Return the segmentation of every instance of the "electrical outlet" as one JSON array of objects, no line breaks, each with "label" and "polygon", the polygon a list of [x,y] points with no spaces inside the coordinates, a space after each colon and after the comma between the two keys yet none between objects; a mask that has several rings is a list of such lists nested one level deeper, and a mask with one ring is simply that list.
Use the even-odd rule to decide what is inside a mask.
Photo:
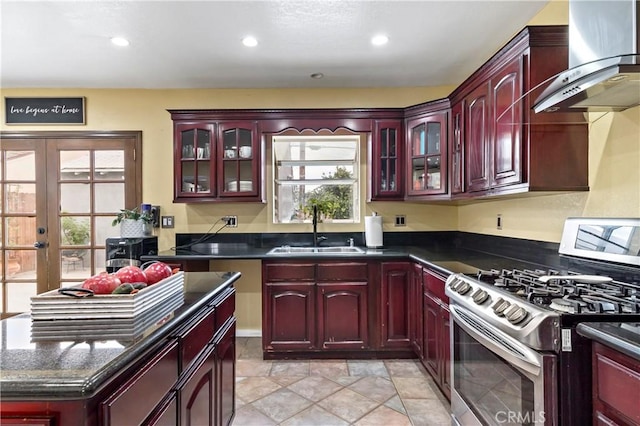
[{"label": "electrical outlet", "polygon": [[225,221],[227,227],[237,227],[238,223],[238,219],[237,216],[225,216],[222,218],[224,222]]},{"label": "electrical outlet", "polygon": [[397,227],[402,226],[406,226],[406,217],[403,215],[399,215],[395,216],[395,226]]},{"label": "electrical outlet", "polygon": [[503,224],[502,220],[502,216],[501,214],[497,214],[496,223],[496,228],[499,230],[503,229],[502,228],[502,224]]},{"label": "electrical outlet", "polygon": [[174,216],[162,216],[161,219],[161,227],[164,228],[174,228]]}]

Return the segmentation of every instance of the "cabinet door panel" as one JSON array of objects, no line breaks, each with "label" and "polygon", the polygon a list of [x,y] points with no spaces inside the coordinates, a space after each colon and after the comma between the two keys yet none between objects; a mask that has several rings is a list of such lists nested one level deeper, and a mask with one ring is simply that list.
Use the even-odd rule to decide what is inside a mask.
[{"label": "cabinet door panel", "polygon": [[478,191],[488,189],[489,185],[489,160],[490,156],[489,147],[489,118],[488,85],[483,84],[469,95],[465,100],[466,107],[465,116],[465,131],[466,141],[465,146],[467,189],[469,191]]},{"label": "cabinet door panel", "polygon": [[187,329],[182,332],[180,337],[181,357],[181,371],[186,370],[189,365],[210,341],[214,334],[215,320],[215,311],[211,308],[209,312],[202,318],[194,323],[190,324]]},{"label": "cabinet door panel", "polygon": [[452,107],[451,118],[452,133],[450,139],[451,144],[450,149],[450,181],[452,194],[459,194],[464,192],[464,117],[464,99]]},{"label": "cabinet door panel", "polygon": [[220,122],[218,126],[218,148],[220,152],[218,170],[218,190],[221,197],[229,197],[234,198],[252,196],[258,196],[261,183],[259,163],[261,156],[258,141],[258,129],[257,122],[251,121],[241,121],[239,122]]},{"label": "cabinet door panel", "polygon": [[371,165],[370,172],[371,200],[401,200],[403,196],[403,182],[402,178],[403,170],[403,143],[402,125],[401,120],[390,120],[388,121],[376,121],[374,131],[372,137],[372,143],[370,163]]},{"label": "cabinet door panel", "polygon": [[413,267],[411,281],[412,287],[410,293],[411,314],[410,333],[411,342],[418,359],[423,359],[423,308],[422,304],[423,294],[423,267],[419,264],[414,264]]},{"label": "cabinet door panel", "polygon": [[410,317],[412,314],[409,304],[410,279],[411,275],[411,264],[407,262],[382,262],[381,301],[380,311],[381,313],[381,332],[382,330],[381,343],[381,347],[410,347]]},{"label": "cabinet door panel", "polygon": [[266,292],[264,312],[265,323],[263,329],[264,334],[263,341],[264,348],[268,350],[281,349],[313,349],[315,345],[315,283],[299,284],[290,284],[267,284],[265,288]]},{"label": "cabinet door panel", "polygon": [[364,262],[326,262],[317,265],[317,282],[336,281],[346,282],[357,281],[367,281],[368,277],[368,265]]},{"label": "cabinet door panel", "polygon": [[236,355],[235,346],[235,336],[236,326],[235,323],[230,326],[217,344],[216,354],[217,370],[216,383],[217,387],[216,392],[216,406],[215,423],[224,426],[230,425],[231,421],[235,412],[235,359]]},{"label": "cabinet door panel", "polygon": [[450,312],[448,306],[441,305],[440,309],[441,323],[441,334],[440,338],[441,348],[441,369],[440,373],[441,379],[441,388],[446,397],[450,400],[451,398],[451,375],[450,364],[451,360],[450,343]]},{"label": "cabinet door panel", "polygon": [[447,150],[447,112],[440,112],[428,115],[422,118],[412,120],[407,123],[408,141],[407,157],[408,177],[407,196],[416,196],[447,193],[448,183],[447,167],[448,163]]},{"label": "cabinet door panel", "polygon": [[492,186],[498,186],[514,184],[522,181],[522,143],[521,139],[523,135],[521,124],[523,120],[521,103],[519,100],[522,95],[522,82],[521,63],[519,58],[503,69],[492,80],[493,117],[495,121],[495,128],[493,138],[493,165]]},{"label": "cabinet door panel", "polygon": [[367,295],[368,287],[367,283],[352,283],[326,284],[318,283],[318,316],[319,334],[322,348],[347,349],[363,349],[369,347],[367,307],[368,300]]},{"label": "cabinet door panel", "polygon": [[175,177],[174,198],[179,199],[197,199],[203,197],[216,197],[216,188],[214,182],[216,173],[215,152],[215,124],[203,122],[182,122],[174,124],[174,139]]},{"label": "cabinet door panel", "polygon": [[263,267],[263,278],[265,282],[269,282],[282,281],[286,282],[309,281],[315,281],[315,263],[265,263]]},{"label": "cabinet door panel", "polygon": [[424,322],[423,327],[424,339],[424,353],[423,364],[438,383],[440,380],[439,357],[440,355],[438,339],[440,335],[438,331],[439,315],[439,306],[437,301],[427,293],[423,294],[423,308]]},{"label": "cabinet door panel", "polygon": [[104,424],[140,424],[154,409],[171,389],[178,378],[178,342],[174,340],[163,348],[160,352],[156,354],[133,375],[130,379],[105,401],[101,403],[101,409]]},{"label": "cabinet door panel", "polygon": [[199,359],[200,363],[186,383],[180,388],[181,396],[181,401],[180,416],[182,425],[212,426],[214,422],[213,418],[214,408],[215,380],[215,356],[214,351],[211,346]]}]

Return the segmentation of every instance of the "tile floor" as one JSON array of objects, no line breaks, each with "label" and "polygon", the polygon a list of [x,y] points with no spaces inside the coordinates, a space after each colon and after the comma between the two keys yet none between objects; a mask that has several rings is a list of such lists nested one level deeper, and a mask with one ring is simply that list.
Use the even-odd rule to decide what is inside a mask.
[{"label": "tile floor", "polygon": [[373,425],[388,426],[439,426],[450,425],[449,404],[420,363],[415,360],[347,360],[262,361],[261,338],[237,338],[236,401],[236,413],[233,426],[270,426],[274,425],[293,426]]}]

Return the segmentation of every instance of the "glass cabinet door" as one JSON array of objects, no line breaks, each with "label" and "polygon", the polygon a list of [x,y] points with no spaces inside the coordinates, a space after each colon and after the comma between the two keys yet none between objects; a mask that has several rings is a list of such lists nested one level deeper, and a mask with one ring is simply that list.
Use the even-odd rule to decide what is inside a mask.
[{"label": "glass cabinet door", "polygon": [[402,178],[401,174],[402,144],[402,127],[400,121],[377,121],[375,126],[373,154],[372,159],[372,175],[371,184],[373,189],[372,194],[372,199],[399,199],[403,198]]},{"label": "glass cabinet door", "polygon": [[255,122],[247,123],[219,123],[219,147],[221,154],[221,164],[219,174],[219,180],[220,194],[227,196],[245,196],[249,194],[257,194],[257,189],[259,183],[257,162],[260,158],[257,148],[257,126]]},{"label": "glass cabinet door", "polygon": [[446,190],[446,134],[445,130],[446,114],[436,114],[436,115],[413,121],[409,123],[410,146],[410,156],[409,173],[410,183],[408,189],[409,195],[436,194],[443,194]]},{"label": "glass cabinet door", "polygon": [[214,176],[214,169],[215,165],[212,161],[213,151],[213,136],[214,132],[213,125],[199,125],[179,124],[176,129],[178,136],[178,143],[176,148],[180,155],[179,169],[180,175],[180,187],[177,192],[184,194],[209,194],[213,195],[215,188],[212,184],[212,176]]}]

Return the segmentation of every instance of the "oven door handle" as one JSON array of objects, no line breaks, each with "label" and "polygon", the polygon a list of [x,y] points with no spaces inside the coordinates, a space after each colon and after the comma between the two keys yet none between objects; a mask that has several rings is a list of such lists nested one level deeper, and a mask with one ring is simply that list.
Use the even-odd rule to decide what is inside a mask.
[{"label": "oven door handle", "polygon": [[509,336],[492,326],[488,324],[479,317],[461,306],[450,304],[450,312],[454,319],[455,323],[463,329],[478,341],[497,355],[501,357],[511,364],[535,376],[539,376],[542,371],[542,357],[536,352],[527,347],[515,339]]}]

